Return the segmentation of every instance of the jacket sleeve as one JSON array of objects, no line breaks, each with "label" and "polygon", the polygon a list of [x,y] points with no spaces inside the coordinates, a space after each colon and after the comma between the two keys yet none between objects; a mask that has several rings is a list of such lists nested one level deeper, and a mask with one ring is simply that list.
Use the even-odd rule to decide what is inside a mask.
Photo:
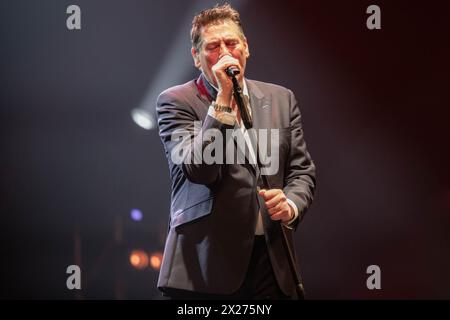
[{"label": "jacket sleeve", "polygon": [[157,105],[157,112],[159,132],[160,137],[164,146],[165,152],[169,162],[181,167],[183,173],[189,181],[199,184],[210,184],[220,179],[221,166],[224,158],[220,161],[216,161],[212,162],[203,156],[206,148],[213,143],[218,143],[222,149],[226,142],[226,129],[230,129],[234,127],[225,124],[207,115],[203,122],[200,121],[186,97],[181,96],[175,92],[165,91],[158,96]]},{"label": "jacket sleeve", "polygon": [[297,206],[299,213],[299,217],[294,223],[295,228],[305,214],[312,202],[316,183],[316,168],[307,149],[302,128],[301,115],[298,103],[293,93],[289,89],[290,101],[290,116],[291,142],[289,154],[286,164],[284,186],[283,190],[287,198],[293,201]]}]

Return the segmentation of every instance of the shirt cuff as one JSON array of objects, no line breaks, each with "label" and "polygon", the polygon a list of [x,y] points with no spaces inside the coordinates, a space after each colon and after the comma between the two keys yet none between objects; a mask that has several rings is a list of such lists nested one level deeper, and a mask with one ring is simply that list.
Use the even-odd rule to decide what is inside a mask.
[{"label": "shirt cuff", "polygon": [[211,105],[208,110],[208,115],[221,122],[227,125],[228,125],[235,126],[236,116],[234,113],[224,112],[226,111],[219,112],[221,111],[215,111],[215,110],[212,105]]},{"label": "shirt cuff", "polygon": [[284,222],[283,223],[285,226],[292,229],[292,224],[299,216],[298,208],[297,207],[293,201],[289,199],[287,199],[289,205],[293,208],[294,214],[294,216],[290,221]]}]

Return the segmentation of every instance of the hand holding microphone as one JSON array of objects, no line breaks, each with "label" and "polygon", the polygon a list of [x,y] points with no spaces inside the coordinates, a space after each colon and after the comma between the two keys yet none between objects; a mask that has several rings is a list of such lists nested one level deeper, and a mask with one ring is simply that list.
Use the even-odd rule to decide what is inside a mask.
[{"label": "hand holding microphone", "polygon": [[230,106],[233,89],[233,85],[231,77],[229,73],[233,72],[235,75],[240,73],[240,65],[239,61],[230,55],[223,55],[218,61],[211,69],[216,79],[216,81],[218,92],[216,103],[223,105]]},{"label": "hand holding microphone", "polygon": [[[244,125],[247,129],[252,128],[252,120],[245,103],[242,87],[239,84],[238,75],[243,76],[240,71],[240,65],[238,60],[228,55],[226,55],[219,59],[219,61],[211,68],[216,78],[218,89],[218,94],[215,102],[220,105],[230,106],[237,112],[239,113]],[[234,94],[235,104],[231,106],[231,95]]]}]

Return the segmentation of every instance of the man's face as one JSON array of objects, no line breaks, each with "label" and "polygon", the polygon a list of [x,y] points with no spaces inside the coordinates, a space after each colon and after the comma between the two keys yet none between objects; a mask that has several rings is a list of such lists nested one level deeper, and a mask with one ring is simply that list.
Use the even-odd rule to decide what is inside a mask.
[{"label": "man's face", "polygon": [[238,79],[241,80],[245,71],[246,61],[249,56],[247,40],[243,37],[239,31],[239,27],[231,20],[226,20],[218,23],[210,24],[201,28],[201,41],[199,45],[199,50],[192,48],[191,52],[194,59],[195,65],[198,68],[203,71],[210,83],[217,87],[216,79],[211,69],[223,56],[230,55],[239,61],[241,73],[239,74]]}]

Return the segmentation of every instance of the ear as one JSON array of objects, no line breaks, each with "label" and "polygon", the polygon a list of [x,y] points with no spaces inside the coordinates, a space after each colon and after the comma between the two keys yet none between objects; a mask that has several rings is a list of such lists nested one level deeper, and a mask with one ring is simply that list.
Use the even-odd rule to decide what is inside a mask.
[{"label": "ear", "polygon": [[200,64],[199,54],[196,49],[197,48],[192,47],[191,50],[191,54],[193,58],[195,67],[199,69],[201,68],[201,62]]},{"label": "ear", "polygon": [[244,37],[244,53],[246,58],[249,58],[250,56],[249,48],[248,43],[246,37]]}]

